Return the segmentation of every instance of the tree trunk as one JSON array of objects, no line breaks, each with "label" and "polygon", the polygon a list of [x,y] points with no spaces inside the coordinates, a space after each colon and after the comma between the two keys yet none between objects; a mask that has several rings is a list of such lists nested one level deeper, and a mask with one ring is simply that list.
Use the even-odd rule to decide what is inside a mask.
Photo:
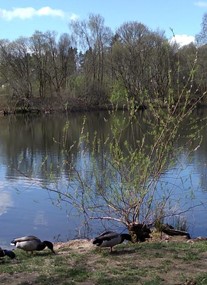
[{"label": "tree trunk", "polygon": [[150,238],[150,236],[151,230],[146,226],[148,225],[142,224],[135,224],[133,223],[128,225],[129,234],[131,235],[133,243],[134,242],[142,242],[146,241],[146,239]]}]

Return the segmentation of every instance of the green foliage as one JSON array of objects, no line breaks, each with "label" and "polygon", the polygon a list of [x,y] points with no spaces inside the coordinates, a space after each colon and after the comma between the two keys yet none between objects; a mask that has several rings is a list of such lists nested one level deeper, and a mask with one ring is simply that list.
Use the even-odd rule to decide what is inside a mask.
[{"label": "green foliage", "polygon": [[70,87],[73,91],[74,89],[75,95],[75,97],[82,97],[84,93],[84,89],[85,83],[83,75],[79,75],[79,76],[74,77],[72,82],[70,82]]},{"label": "green foliage", "polygon": [[[188,105],[189,99],[188,93],[182,92],[177,99],[184,104],[177,103],[166,109],[159,105],[149,104],[149,109],[142,116],[134,106],[133,102],[129,101],[129,111],[117,117],[115,113],[111,113],[113,122],[109,136],[102,141],[95,136],[91,147],[92,151],[90,168],[93,182],[90,186],[85,179],[82,180],[84,189],[84,201],[90,201],[94,206],[93,210],[99,209],[98,216],[103,219],[107,218],[121,222],[128,226],[129,224],[148,223],[156,220],[159,215],[159,219],[165,217],[167,209],[171,194],[167,182],[160,182],[161,175],[176,165],[178,160],[181,149],[175,148],[176,142],[179,139],[177,134],[183,123],[190,115],[194,107]],[[125,139],[127,130],[132,137],[136,126],[144,127],[140,141],[134,141],[133,145],[129,144],[129,140]],[[192,132],[186,140],[190,146],[195,142],[199,143],[199,135],[196,122],[191,122]],[[105,149],[101,157],[105,167],[100,170],[97,166],[96,157],[100,150],[99,145],[103,145]],[[88,151],[87,141],[84,135],[81,139],[82,143],[86,146],[85,150]],[[169,102],[171,99],[171,94],[169,94]]]},{"label": "green foliage", "polygon": [[123,87],[120,82],[118,82],[118,81],[114,83],[113,86],[111,94],[110,102],[111,100],[112,104],[120,104],[118,103],[126,104],[127,98],[127,92],[126,88]]}]

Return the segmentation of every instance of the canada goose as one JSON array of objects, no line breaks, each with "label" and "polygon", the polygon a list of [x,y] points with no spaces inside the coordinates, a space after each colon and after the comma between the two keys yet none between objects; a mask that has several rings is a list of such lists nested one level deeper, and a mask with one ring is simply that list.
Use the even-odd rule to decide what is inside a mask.
[{"label": "canada goose", "polygon": [[128,234],[119,234],[115,232],[111,231],[105,231],[100,235],[94,238],[93,243],[100,247],[110,247],[110,252],[112,252],[112,250],[113,246],[114,246],[121,243],[125,240],[127,240],[131,241],[131,236]]},{"label": "canada goose", "polygon": [[0,248],[0,257],[8,256],[9,257],[12,259],[14,259],[16,256],[14,252],[10,250],[7,250]]},{"label": "canada goose", "polygon": [[23,237],[17,238],[11,241],[11,245],[13,245],[17,248],[21,249],[25,251],[31,251],[32,254],[33,252],[34,251],[40,251],[47,247],[55,254],[55,251],[53,250],[53,246],[52,242],[48,241],[42,241],[38,238],[34,236],[25,236]]}]

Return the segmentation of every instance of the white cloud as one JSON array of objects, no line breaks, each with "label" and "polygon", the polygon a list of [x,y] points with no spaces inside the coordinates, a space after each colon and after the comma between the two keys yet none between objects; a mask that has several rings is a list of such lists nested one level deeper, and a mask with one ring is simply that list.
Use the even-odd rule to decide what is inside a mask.
[{"label": "white cloud", "polygon": [[41,9],[37,10],[36,9],[36,14],[39,16],[49,16],[64,17],[65,15],[65,14],[62,10],[58,9],[53,9],[49,7],[42,7]]},{"label": "white cloud", "polygon": [[194,5],[202,8],[206,8],[207,6],[207,2],[202,1],[198,1],[194,3]]},{"label": "white cloud", "polygon": [[175,43],[175,42],[180,46],[188,45],[189,44],[195,41],[195,37],[193,36],[191,36],[183,34],[184,35],[176,35],[170,39],[170,43]]},{"label": "white cloud", "polygon": [[69,18],[71,19],[69,20],[76,21],[79,19],[79,16],[73,13]]},{"label": "white cloud", "polygon": [[11,10],[0,9],[0,18],[4,19],[5,20],[10,21],[16,18],[23,20],[31,18],[37,16],[41,17],[44,16],[50,16],[64,18],[65,16],[65,12],[59,9],[53,9],[47,6],[48,7],[43,7],[39,9],[35,9],[32,7],[18,8],[14,8]]}]

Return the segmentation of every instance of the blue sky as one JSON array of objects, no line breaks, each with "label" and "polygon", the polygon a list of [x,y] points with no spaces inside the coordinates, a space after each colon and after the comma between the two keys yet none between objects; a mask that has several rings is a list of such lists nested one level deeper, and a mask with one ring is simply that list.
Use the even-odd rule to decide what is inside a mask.
[{"label": "blue sky", "polygon": [[68,25],[71,19],[76,19],[81,20],[88,19],[89,14],[100,14],[105,20],[105,25],[110,27],[113,31],[125,22],[132,21],[137,21],[143,23],[149,28],[153,30],[159,29],[164,31],[168,38],[172,38],[172,33],[169,28],[172,28],[177,38],[184,43],[192,41],[194,36],[200,32],[203,15],[207,12],[207,1],[187,0],[0,0],[0,39],[5,39],[14,40],[21,36],[29,37],[37,30],[44,32],[48,30],[58,32],[59,34],[69,32]]}]

